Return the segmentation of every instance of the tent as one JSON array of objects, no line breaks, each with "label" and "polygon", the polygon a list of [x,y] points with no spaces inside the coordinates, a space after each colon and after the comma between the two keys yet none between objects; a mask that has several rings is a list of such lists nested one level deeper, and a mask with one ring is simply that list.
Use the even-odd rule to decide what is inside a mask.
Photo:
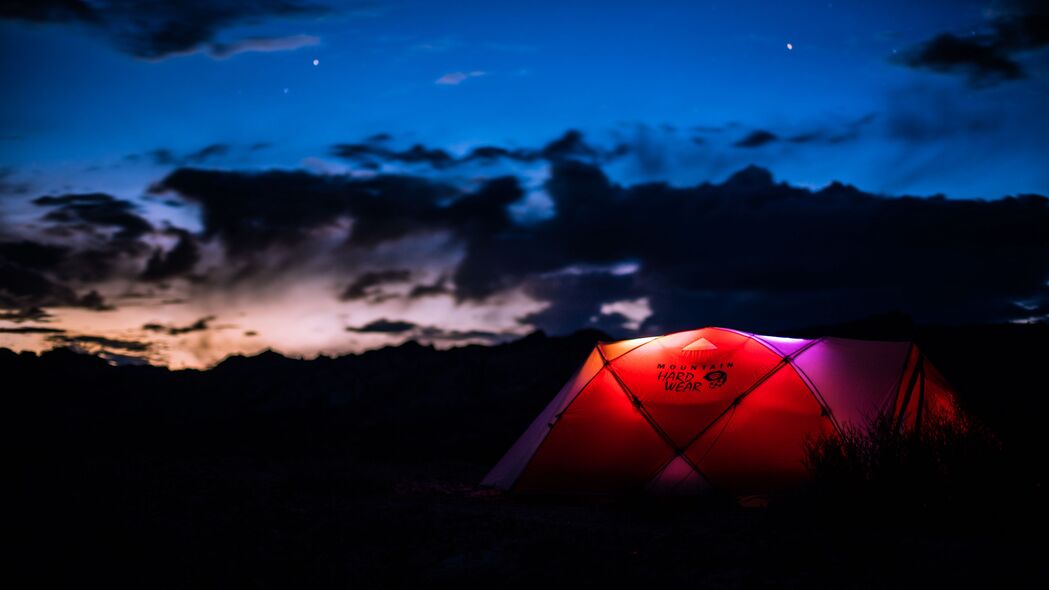
[{"label": "tent", "polygon": [[869,341],[835,338],[803,339],[763,336],[722,328],[711,327],[661,336],[598,344],[575,374],[485,478],[482,484],[524,493],[620,494],[625,493],[694,494],[711,487],[739,495],[763,494],[796,484],[806,478],[805,442],[821,435],[835,436],[850,428],[866,428],[879,415],[889,415],[900,430],[919,428],[934,417],[958,417],[952,390],[913,343]]}]

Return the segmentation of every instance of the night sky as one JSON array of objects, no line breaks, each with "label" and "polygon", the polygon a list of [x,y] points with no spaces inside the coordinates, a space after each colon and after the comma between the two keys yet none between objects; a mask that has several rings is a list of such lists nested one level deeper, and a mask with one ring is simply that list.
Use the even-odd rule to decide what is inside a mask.
[{"label": "night sky", "polygon": [[0,346],[34,351],[67,344],[123,361],[204,367],[230,354],[272,349],[291,355],[339,354],[414,339],[442,346],[503,341],[539,329],[559,334],[590,326],[623,337],[709,325],[773,332],[899,311],[925,323],[1042,322],[1049,318],[1049,201],[1049,77],[1049,15],[1041,2],[542,2],[302,2],[290,0],[150,2],[66,0],[0,3],[0,75],[7,82],[0,113]]}]

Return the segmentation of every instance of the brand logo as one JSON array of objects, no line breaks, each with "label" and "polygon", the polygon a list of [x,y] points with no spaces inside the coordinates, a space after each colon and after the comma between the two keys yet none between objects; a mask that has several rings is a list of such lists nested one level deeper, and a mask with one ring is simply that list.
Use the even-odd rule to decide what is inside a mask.
[{"label": "brand logo", "polygon": [[[657,381],[661,382],[665,391],[672,392],[693,392],[701,390],[705,383],[709,389],[715,389],[724,386],[729,378],[726,370],[734,367],[732,362],[712,362],[710,363],[657,363]],[[703,378],[696,378],[700,373]]]},{"label": "brand logo", "polygon": [[727,380],[727,373],[722,370],[715,370],[704,375],[704,379],[709,382],[711,389],[719,388],[725,384]]}]

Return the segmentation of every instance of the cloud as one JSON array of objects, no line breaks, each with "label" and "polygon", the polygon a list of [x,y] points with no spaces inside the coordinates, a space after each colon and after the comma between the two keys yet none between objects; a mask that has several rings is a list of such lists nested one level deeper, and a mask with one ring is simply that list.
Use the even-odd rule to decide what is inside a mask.
[{"label": "cloud", "polygon": [[346,330],[351,332],[364,333],[401,334],[413,330],[419,326],[411,322],[396,320],[391,320],[383,318],[372,321],[360,327],[347,327]]},{"label": "cloud", "polygon": [[[198,149],[179,154],[169,148],[156,148],[141,154],[128,154],[124,159],[132,162],[136,162],[146,158],[158,166],[197,165],[229,155],[235,146],[225,143],[213,143]],[[247,147],[248,152],[264,149],[271,144],[260,142]]]},{"label": "cloud", "polygon": [[750,133],[733,144],[735,147],[744,148],[757,148],[778,141],[779,137],[773,133],[765,130],[755,130]]},{"label": "cloud", "polygon": [[458,85],[467,80],[473,78],[485,76],[488,72],[476,70],[475,71],[463,72],[458,71],[447,73],[436,79],[434,83],[438,85]]},{"label": "cloud", "polygon": [[45,215],[43,219],[76,228],[92,231],[99,227],[118,228],[116,238],[126,240],[135,240],[153,229],[150,223],[140,216],[134,213],[135,207],[131,202],[100,193],[72,194],[58,196],[45,196],[34,199],[33,204],[44,207],[50,207],[54,209]]},{"label": "cloud", "polygon": [[310,46],[314,46],[320,43],[319,37],[303,34],[281,37],[250,37],[230,43],[213,43],[208,46],[207,53],[217,59],[225,59],[242,53],[255,52],[265,52],[288,51]]},{"label": "cloud", "polygon": [[332,9],[319,4],[294,0],[184,0],[177,2],[131,2],[124,0],[35,0],[31,2],[5,3],[0,10],[0,18],[42,23],[59,23],[76,24],[104,32],[118,49],[135,57],[146,59],[163,59],[172,56],[203,52],[218,58],[224,58],[246,51],[294,49],[310,43],[311,38],[305,35],[277,38],[250,38],[222,43],[216,39],[222,31],[238,25],[255,23],[266,19],[296,17],[322,14]]},{"label": "cloud", "polygon": [[40,307],[28,307],[22,309],[4,310],[0,309],[0,320],[10,321],[16,323],[20,323],[28,321],[39,322],[44,322],[49,321],[53,316]]},{"label": "cloud", "polygon": [[381,318],[359,327],[347,327],[346,331],[365,334],[381,334],[405,336],[425,342],[454,341],[477,341],[494,342],[508,339],[513,336],[484,330],[462,330],[448,329],[435,326],[425,326],[406,321]]},{"label": "cloud", "polygon": [[485,330],[457,330],[440,328],[435,326],[424,326],[419,328],[414,338],[427,342],[454,341],[458,342],[467,341],[484,341],[488,343],[492,343],[500,341],[505,341],[516,337],[515,335],[499,333]]},{"label": "cloud", "polygon": [[1049,46],[1049,12],[1035,2],[1015,4],[1011,9],[1000,13],[986,26],[980,28],[980,33],[961,36],[950,33],[943,33],[903,52],[893,60],[910,68],[927,70],[941,73],[965,75],[973,87],[986,87],[1027,77],[1027,72],[1019,60],[1023,54]]},{"label": "cloud", "polygon": [[615,301],[603,304],[600,309],[601,314],[605,316],[615,316],[624,328],[632,330],[637,330],[647,318],[651,316],[652,311],[647,297],[641,297],[633,300],[627,300]]},{"label": "cloud", "polygon": [[348,301],[364,299],[376,295],[377,291],[375,288],[385,284],[394,283],[402,283],[409,280],[411,276],[411,271],[403,269],[391,269],[387,270],[366,272],[357,277],[342,293],[341,299]]},{"label": "cloud", "polygon": [[201,257],[200,250],[195,237],[188,231],[176,228],[170,228],[167,233],[177,236],[178,240],[174,246],[166,252],[160,248],[154,250],[140,276],[141,280],[149,282],[160,281],[191,273]]},{"label": "cloud", "polygon": [[526,163],[551,162],[567,159],[577,159],[597,163],[607,163],[622,157],[630,152],[630,147],[623,143],[610,149],[601,148],[588,143],[581,132],[569,129],[563,135],[540,148],[507,148],[499,146],[479,146],[462,156],[457,158],[441,148],[429,148],[419,143],[406,150],[395,150],[386,145],[392,138],[386,134],[375,135],[360,143],[345,143],[333,145],[331,155],[377,168],[379,162],[392,162],[406,164],[424,164],[437,169],[446,169],[473,163],[487,164],[502,160]]},{"label": "cloud", "polygon": [[[674,329],[701,322],[781,328],[893,309],[903,309],[921,318],[940,321],[1008,319],[1016,310],[1010,301],[1041,296],[1049,269],[1049,253],[1040,237],[1049,226],[1046,198],[1030,196],[981,201],[880,197],[837,182],[817,192],[775,182],[769,170],[749,166],[720,183],[677,188],[660,182],[626,187],[612,183],[599,165],[570,158],[554,159],[545,190],[552,202],[553,216],[522,225],[507,210],[525,196],[517,178],[492,178],[473,191],[413,176],[335,177],[280,171],[253,173],[180,169],[159,185],[202,206],[205,239],[220,239],[233,263],[270,248],[297,248],[344,216],[352,223],[345,245],[367,260],[384,244],[410,236],[436,232],[447,233],[463,252],[451,268],[430,268],[426,274],[449,277],[432,285],[412,284],[406,299],[450,292],[459,302],[482,302],[516,288],[547,307],[521,317],[522,324],[558,332],[590,324],[615,333]],[[351,300],[372,295],[386,282],[409,282],[407,252],[382,271],[362,275],[342,291]],[[642,321],[608,305],[645,298],[652,313]],[[982,269],[979,289],[969,288],[974,267]],[[873,120],[869,115],[846,126],[859,128]],[[578,149],[547,149],[548,157]]]},{"label": "cloud", "polygon": [[[1026,194],[989,201],[936,198],[884,197],[835,182],[818,191],[777,182],[768,170],[751,165],[719,182],[677,186],[662,182],[616,183],[605,169],[613,150],[590,144],[572,131],[540,148],[482,147],[453,158],[457,165],[475,158],[525,160],[543,167],[543,181],[487,175],[470,182],[438,181],[430,168],[415,174],[326,175],[290,170],[235,171],[177,168],[149,189],[200,213],[200,230],[143,228],[121,216],[139,216],[135,208],[107,195],[62,195],[38,204],[63,215],[49,222],[69,232],[46,236],[58,243],[12,240],[0,243],[0,307],[13,317],[31,309],[74,305],[105,310],[104,286],[154,283],[148,289],[187,289],[164,295],[206,299],[241,286],[260,297],[316,281],[315,296],[328,298],[333,310],[373,306],[367,317],[384,319],[349,328],[349,332],[436,341],[483,341],[500,337],[496,331],[464,329],[499,309],[502,330],[536,328],[558,333],[589,326],[622,336],[710,324],[771,331],[900,310],[924,322],[1003,321],[1046,314],[1049,271],[1049,200]],[[819,143],[882,120],[892,129],[892,113],[808,129]],[[524,219],[511,213],[538,190],[549,200],[549,215]],[[360,153],[400,154],[386,137],[362,141]],[[191,325],[154,324],[148,331],[169,334]],[[420,314],[452,319],[434,326]],[[172,287],[163,281],[188,278]]]},{"label": "cloud", "polygon": [[412,287],[408,295],[409,299],[418,299],[435,296],[450,294],[453,291],[446,285],[447,279],[442,276],[437,279],[434,283],[428,284],[418,284]]},{"label": "cloud", "polygon": [[799,133],[787,138],[788,142],[796,144],[804,144],[821,143],[831,145],[835,145],[859,139],[862,129],[873,123],[878,117],[878,113],[870,113],[862,117],[847,122],[839,128],[829,127]]},{"label": "cloud", "polygon": [[11,314],[20,314],[36,308],[55,307],[78,307],[100,311],[112,309],[97,291],[91,290],[81,295],[62,279],[75,275],[91,276],[98,271],[99,262],[95,260],[94,253],[79,254],[70,247],[40,243],[28,240],[0,242],[0,308]]},{"label": "cloud", "polygon": [[183,162],[194,164],[198,164],[213,158],[226,155],[230,149],[230,145],[219,143],[214,143],[188,154],[183,158]]},{"label": "cloud", "polygon": [[[553,333],[561,333],[570,325],[588,326],[613,334],[622,334],[628,331],[625,325],[631,321],[621,314],[611,315],[604,313],[603,307],[615,301],[624,300],[637,294],[636,277],[631,275],[617,275],[602,269],[596,269],[578,273],[570,272],[536,273],[525,279],[525,290],[531,297],[551,303],[546,309],[523,316],[519,320],[522,324]],[[634,324],[633,329],[639,328],[639,324]]]},{"label": "cloud", "polygon": [[60,345],[87,345],[93,347],[100,347],[104,349],[114,349],[132,352],[145,352],[150,350],[151,345],[145,342],[117,339],[93,335],[78,335],[74,336],[60,335],[55,335],[48,338],[51,342]]},{"label": "cloud", "polygon": [[[804,325],[828,314],[843,319],[889,309],[904,309],[920,318],[948,321],[1000,320],[1010,315],[1010,299],[1045,292],[1045,279],[1049,274],[1049,248],[1040,237],[1049,227],[1049,200],[1031,196],[988,201],[878,197],[838,183],[816,192],[774,183],[768,171],[751,167],[720,184],[681,188],[658,184],[623,187],[612,184],[598,168],[573,161],[556,165],[547,186],[558,215],[541,223],[474,238],[453,277],[458,296],[478,300],[515,285],[525,285],[535,298],[551,302],[549,308],[522,321],[551,329],[586,324],[608,302],[648,297],[653,314],[642,325],[652,332],[707,323],[771,328]],[[555,271],[576,264],[609,264],[628,259],[637,261],[639,270],[631,275],[594,274],[580,278]],[[961,294],[976,268],[982,269],[978,290]],[[923,260],[918,266],[903,264],[903,260]]]},{"label": "cloud", "polygon": [[427,164],[435,168],[444,168],[456,164],[456,159],[443,149],[431,149],[419,144],[415,145],[408,149],[401,151],[393,150],[367,143],[365,144],[338,144],[332,147],[332,154],[338,157],[346,159],[374,158],[382,160],[412,164]]},{"label": "cloud", "polygon": [[[48,211],[40,218],[49,224],[43,231],[30,227],[31,231],[46,237],[51,243],[25,239],[17,239],[0,242],[0,307],[5,318],[19,322],[48,316],[44,308],[75,307],[104,312],[114,308],[101,293],[107,283],[115,279],[153,282],[189,275],[201,255],[195,237],[188,231],[177,228],[158,230],[140,214],[134,203],[101,193],[84,193],[37,197],[30,203]],[[165,234],[177,238],[173,247],[167,251],[148,243],[154,237]]]},{"label": "cloud", "polygon": [[65,330],[56,328],[33,326],[20,326],[18,327],[0,327],[0,333],[13,334],[60,334],[65,332]]},{"label": "cloud", "polygon": [[336,176],[321,176],[299,171],[237,172],[183,168],[174,171],[151,189],[155,193],[172,192],[189,201],[198,203],[203,209],[203,239],[219,238],[232,258],[248,260],[270,246],[291,246],[308,241],[318,232],[334,226],[341,217],[353,217],[356,221],[349,243],[363,247],[402,237],[424,229],[442,226],[441,220],[456,214],[460,207],[442,207],[440,202],[459,193],[454,188],[419,177],[403,176],[382,176],[366,179]]},{"label": "cloud", "polygon": [[215,319],[215,316],[208,316],[199,319],[189,325],[183,326],[178,326],[166,325],[155,323],[149,323],[142,326],[142,329],[146,331],[161,333],[174,336],[195,332],[208,330],[210,328],[209,323]]},{"label": "cloud", "polygon": [[[872,112],[851,119],[831,115],[823,117],[819,120],[773,127],[751,127],[738,122],[722,127],[693,127],[688,131],[701,133],[687,136],[693,152],[699,151],[722,161],[745,163],[722,148],[728,146],[745,149],[754,149],[779,144],[783,146],[782,152],[796,154],[800,152],[795,146],[817,148],[839,145],[858,140],[872,132],[875,122],[885,118],[883,113]],[[636,137],[630,144],[633,153],[652,159],[643,168],[655,173],[665,173],[666,145],[672,143],[667,133],[659,134],[649,127],[638,125],[636,129]],[[729,131],[737,131],[743,134],[733,141],[729,140]]]},{"label": "cloud", "polygon": [[[9,245],[26,253],[33,251],[41,255],[45,252],[56,258],[50,265],[51,277],[37,277],[49,281],[63,282],[71,279],[90,282],[103,281],[113,276],[127,263],[137,264],[136,260],[151,249],[143,238],[154,233],[153,225],[138,213],[138,208],[134,203],[102,193],[86,193],[39,197],[30,201],[36,206],[49,209],[41,219],[50,223],[44,233],[70,246],[52,246],[25,241],[18,245]],[[104,309],[110,307],[104,304],[78,303],[68,295],[69,289],[56,288],[52,292],[64,291],[68,293],[57,298],[71,305]],[[39,266],[31,264],[21,270],[37,274]]]}]

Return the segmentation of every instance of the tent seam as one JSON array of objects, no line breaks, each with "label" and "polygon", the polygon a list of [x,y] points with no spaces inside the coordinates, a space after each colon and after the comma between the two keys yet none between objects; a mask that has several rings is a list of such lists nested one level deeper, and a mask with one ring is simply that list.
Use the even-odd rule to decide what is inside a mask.
[{"label": "tent seam", "polygon": [[[636,407],[643,418],[656,432],[670,448],[673,452],[674,456],[656,471],[656,475],[678,455],[685,461],[701,476],[709,482],[710,478],[693,462],[684,453],[686,447],[679,447],[676,443],[645,409],[642,401],[634,394],[623,380],[618,375],[609,363],[605,367],[614,378],[630,401]],[[642,486],[642,490],[651,482],[651,478],[645,482],[645,486]]]}]

